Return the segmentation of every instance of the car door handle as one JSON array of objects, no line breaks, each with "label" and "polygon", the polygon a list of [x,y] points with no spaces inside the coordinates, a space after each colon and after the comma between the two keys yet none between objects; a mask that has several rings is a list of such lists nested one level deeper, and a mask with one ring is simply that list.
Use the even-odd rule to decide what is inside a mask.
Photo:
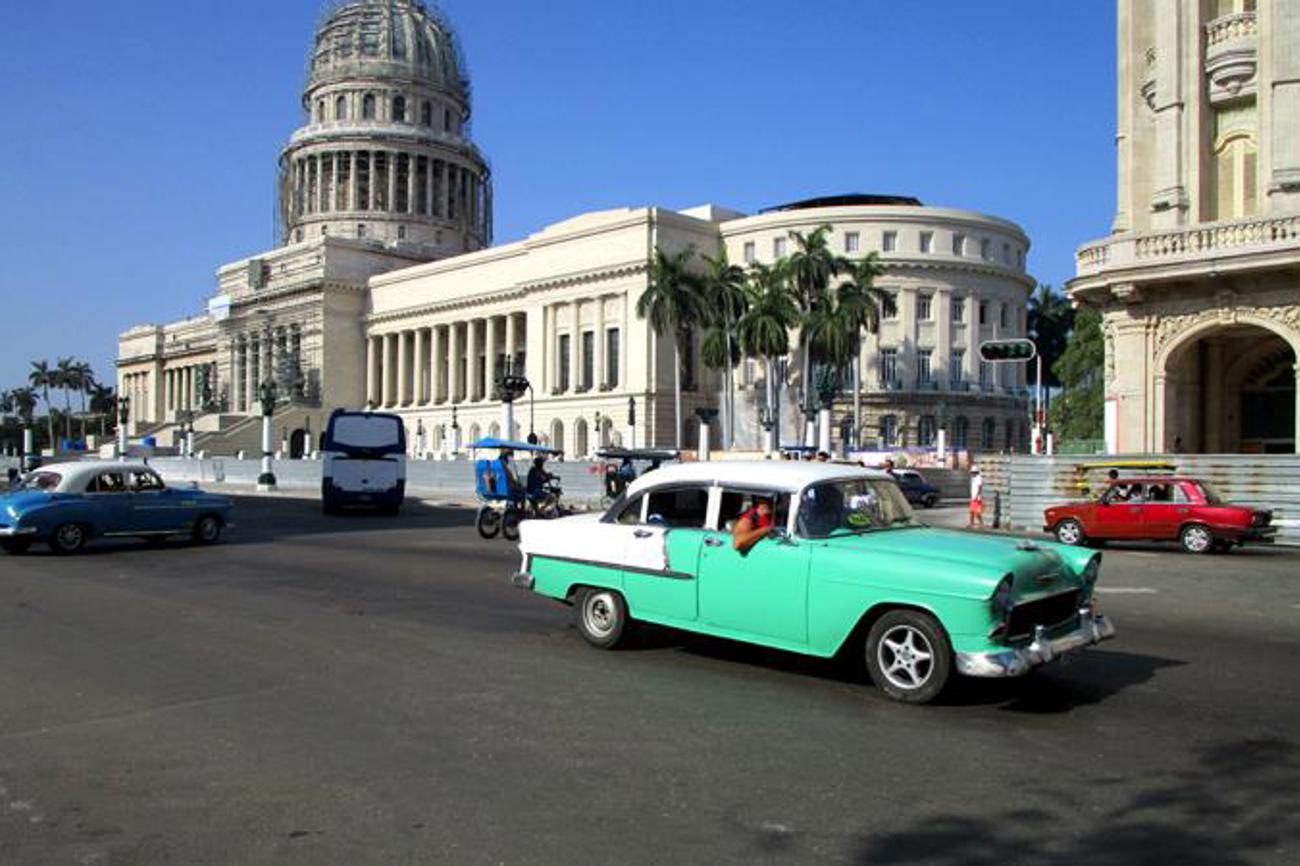
[{"label": "car door handle", "polygon": [[724,543],[723,539],[716,537],[706,537],[703,542],[705,546],[712,547],[722,547]]},{"label": "car door handle", "polygon": [[638,539],[642,539],[651,537],[654,534],[648,530],[639,529],[634,531],[633,536]]}]

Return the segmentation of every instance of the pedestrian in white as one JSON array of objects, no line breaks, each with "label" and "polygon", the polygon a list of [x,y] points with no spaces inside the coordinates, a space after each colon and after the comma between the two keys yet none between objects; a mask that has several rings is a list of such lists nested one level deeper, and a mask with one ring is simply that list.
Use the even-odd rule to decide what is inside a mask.
[{"label": "pedestrian in white", "polygon": [[983,478],[977,465],[971,467],[968,529],[977,525],[983,529]]}]

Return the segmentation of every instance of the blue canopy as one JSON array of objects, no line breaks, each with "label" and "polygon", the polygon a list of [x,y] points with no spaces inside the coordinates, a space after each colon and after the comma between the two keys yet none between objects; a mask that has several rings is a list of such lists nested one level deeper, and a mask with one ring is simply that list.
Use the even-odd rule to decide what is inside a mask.
[{"label": "blue canopy", "polygon": [[510,450],[551,454],[560,454],[564,452],[544,446],[531,444],[523,441],[507,440],[495,437],[486,437],[468,445],[468,449],[487,449]]}]

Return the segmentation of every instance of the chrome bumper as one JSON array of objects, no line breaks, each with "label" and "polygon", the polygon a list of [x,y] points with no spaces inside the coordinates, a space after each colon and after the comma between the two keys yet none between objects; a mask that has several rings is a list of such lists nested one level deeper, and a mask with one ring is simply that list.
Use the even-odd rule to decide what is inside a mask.
[{"label": "chrome bumper", "polygon": [[34,527],[20,527],[4,526],[0,528],[0,537],[15,537],[19,536],[34,535],[39,531]]},{"label": "chrome bumper", "polygon": [[963,675],[975,677],[1014,677],[1024,675],[1034,668],[1063,655],[1068,654],[1113,637],[1116,629],[1108,618],[1089,607],[1080,609],[1080,625],[1075,630],[1055,638],[1048,638],[1042,626],[1037,628],[1033,641],[1028,646],[994,652],[974,653],[956,653],[956,669]]},{"label": "chrome bumper", "polygon": [[521,589],[530,590],[533,588],[535,582],[533,576],[527,572],[517,572],[511,576],[511,584],[516,587]]}]

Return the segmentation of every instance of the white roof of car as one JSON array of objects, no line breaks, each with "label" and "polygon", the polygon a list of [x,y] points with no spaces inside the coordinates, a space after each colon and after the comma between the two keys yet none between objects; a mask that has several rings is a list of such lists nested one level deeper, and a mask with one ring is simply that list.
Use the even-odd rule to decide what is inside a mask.
[{"label": "white roof of car", "polygon": [[50,472],[59,474],[61,479],[56,489],[60,492],[75,492],[83,490],[90,480],[101,473],[138,471],[155,472],[150,466],[138,461],[121,462],[117,461],[87,461],[83,462],[53,463],[40,466],[34,472]]},{"label": "white roof of car", "polygon": [[860,477],[886,478],[886,473],[845,464],[784,461],[718,461],[675,464],[642,474],[629,486],[628,495],[634,495],[647,488],[670,484],[696,483],[731,484],[750,488],[761,487],[785,491],[797,491],[810,484],[830,480]]}]

